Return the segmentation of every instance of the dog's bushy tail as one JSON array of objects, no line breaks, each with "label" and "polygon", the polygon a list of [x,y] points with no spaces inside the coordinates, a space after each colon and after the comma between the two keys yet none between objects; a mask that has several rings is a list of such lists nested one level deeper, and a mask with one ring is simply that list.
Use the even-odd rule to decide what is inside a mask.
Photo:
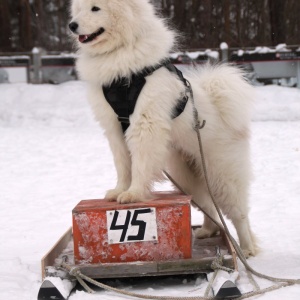
[{"label": "dog's bushy tail", "polygon": [[213,105],[215,105],[223,121],[234,130],[239,131],[244,128],[249,126],[251,120],[252,110],[254,102],[254,89],[247,81],[242,70],[236,67],[224,64],[218,65],[206,65],[203,67],[199,77],[201,88],[204,89],[209,96]]}]

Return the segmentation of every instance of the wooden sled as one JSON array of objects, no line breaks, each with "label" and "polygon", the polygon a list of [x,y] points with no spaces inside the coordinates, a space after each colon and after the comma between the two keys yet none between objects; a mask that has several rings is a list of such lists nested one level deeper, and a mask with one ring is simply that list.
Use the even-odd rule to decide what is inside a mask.
[{"label": "wooden sled", "polygon": [[[63,272],[60,268],[59,263],[64,257],[71,267],[76,267],[85,275],[95,279],[119,278],[134,277],[157,276],[173,275],[194,274],[209,273],[214,271],[211,266],[216,257],[216,248],[219,248],[223,257],[223,266],[237,271],[237,266],[236,253],[231,244],[228,240],[225,235],[221,235],[209,238],[194,241],[192,259],[183,259],[171,261],[165,261],[118,263],[92,264],[88,264],[76,265],[71,263],[74,261],[74,254],[70,247],[73,237],[71,227],[41,260],[41,269],[44,288],[42,284],[39,294],[38,300],[47,299],[65,300],[69,297],[60,292],[55,283],[49,282],[49,278],[54,277],[58,277],[62,280],[67,280],[71,283],[70,286],[74,287],[76,283],[74,279],[70,278],[67,272]],[[216,299],[229,299],[241,296],[234,282],[230,282],[226,281],[216,294],[225,295],[221,297],[216,297]],[[193,229],[197,228],[194,225]],[[70,294],[72,289],[69,289]]]},{"label": "wooden sled", "polygon": [[[47,299],[66,300],[76,282],[73,277],[69,275],[68,271],[61,268],[63,260],[68,265],[68,269],[76,269],[86,276],[93,279],[128,278],[151,276],[165,276],[209,273],[213,272],[212,264],[218,257],[222,256],[222,266],[233,270],[237,270],[236,252],[224,234],[204,239],[192,239],[189,208],[189,199],[183,196],[166,193],[158,195],[162,198],[151,202],[147,202],[126,206],[118,204],[117,207],[111,207],[111,202],[92,200],[81,201],[73,211],[73,227],[68,230],[42,259],[42,277],[44,281],[39,292],[38,300]],[[110,217],[115,211],[117,216],[126,213],[134,219],[134,225],[140,229],[142,221],[147,219],[145,212],[157,222],[157,230],[155,234],[151,232],[150,237],[155,239],[151,241],[129,243],[117,241],[115,236],[109,236],[109,231],[124,231],[124,218],[121,224],[116,218],[109,224]],[[235,284],[229,280],[224,282],[217,291],[213,289],[215,297],[219,299],[236,298],[240,293]],[[161,255],[156,259],[145,259],[142,255],[140,259],[127,255],[124,262],[117,256],[120,250],[126,248],[131,253],[130,249],[139,247],[146,252]],[[101,253],[107,248],[109,253],[115,251],[116,255],[111,257],[106,261],[102,257],[97,261],[99,254],[98,245],[103,245],[103,240],[95,246],[95,228],[97,224],[97,236],[104,239],[105,245],[112,241]],[[87,252],[92,253],[90,262],[85,261],[80,255],[80,248],[89,250]],[[184,251],[189,250],[189,255],[178,258],[175,248],[179,250],[180,246]],[[68,286],[69,291],[60,291],[59,286]],[[131,239],[141,235],[131,233]],[[141,219],[133,218],[132,216],[140,214]],[[163,252],[172,252],[170,258]],[[180,227],[186,230],[180,233]],[[88,240],[83,240],[88,236],[92,237]],[[165,221],[167,215],[171,220]],[[168,240],[172,241],[167,248]],[[192,226],[193,231],[198,226]],[[186,232],[190,233],[185,237]],[[78,221],[83,223],[78,225]],[[177,221],[173,222],[175,217]],[[173,247],[174,243],[178,243]]]},{"label": "wooden sled", "polygon": [[[135,277],[172,275],[206,273],[212,272],[211,264],[216,259],[216,248],[219,247],[222,255],[224,255],[223,266],[227,267],[231,269],[237,270],[236,253],[231,244],[225,236],[219,236],[203,239],[198,239],[194,241],[193,250],[193,254],[191,259],[183,259],[171,261],[160,261],[117,263],[91,264],[85,264],[77,265],[70,263],[70,267],[76,267],[85,275],[95,279],[109,278]],[[42,279],[52,275],[58,267],[57,262],[65,255],[69,263],[74,261],[74,255],[67,246],[73,241],[72,228],[70,228],[59,240],[47,254],[41,259],[42,273]],[[197,225],[192,228],[195,229]]]}]

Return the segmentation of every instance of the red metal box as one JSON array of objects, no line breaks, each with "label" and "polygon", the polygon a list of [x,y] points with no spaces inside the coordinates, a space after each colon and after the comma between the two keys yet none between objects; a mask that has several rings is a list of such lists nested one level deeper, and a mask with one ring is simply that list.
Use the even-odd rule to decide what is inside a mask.
[{"label": "red metal box", "polygon": [[153,261],[170,260],[186,258],[191,258],[192,239],[191,226],[190,196],[178,195],[171,193],[159,193],[156,200],[127,204],[120,204],[103,200],[85,200],[80,202],[73,210],[73,227],[75,264],[85,263],[107,263],[141,261]]}]

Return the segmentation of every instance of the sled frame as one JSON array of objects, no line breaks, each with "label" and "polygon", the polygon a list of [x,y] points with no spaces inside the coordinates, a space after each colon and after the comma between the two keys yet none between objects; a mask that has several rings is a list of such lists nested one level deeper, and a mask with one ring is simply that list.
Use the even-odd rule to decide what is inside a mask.
[{"label": "sled frame", "polygon": [[[167,261],[144,261],[117,263],[90,264],[70,265],[79,269],[81,273],[94,279],[134,277],[155,276],[177,275],[205,273],[212,272],[211,265],[216,256],[216,249],[218,246],[224,256],[223,261],[223,265],[234,270],[237,270],[237,264],[236,253],[232,245],[224,234],[213,237],[204,239],[196,239],[193,244],[193,249],[192,258],[188,259],[182,259]],[[41,263],[42,271],[42,280],[47,276],[53,276],[53,267],[56,268],[55,260],[63,255],[63,251],[73,239],[72,234],[72,228],[69,228],[65,233],[42,259]],[[73,261],[73,257],[68,257],[68,261]],[[194,229],[200,226],[193,226]]]}]

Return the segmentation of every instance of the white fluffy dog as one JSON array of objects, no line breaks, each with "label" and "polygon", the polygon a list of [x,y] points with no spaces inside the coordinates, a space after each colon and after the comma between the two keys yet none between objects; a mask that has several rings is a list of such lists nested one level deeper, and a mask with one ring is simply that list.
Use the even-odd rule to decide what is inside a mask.
[{"label": "white fluffy dog", "polygon": [[[162,170],[167,169],[176,181],[214,218],[218,218],[205,184],[196,134],[194,130],[193,109],[191,100],[187,101],[183,111],[174,115],[174,109],[185,99],[186,87],[178,74],[169,70],[165,63],[174,44],[175,33],[166,26],[163,20],[156,15],[153,7],[148,0],[73,0],[71,11],[72,20],[69,26],[78,45],[79,55],[77,66],[80,77],[89,83],[89,99],[97,120],[104,129],[113,153],[118,179],[115,188],[107,192],[106,199],[113,200],[123,203],[142,201],[149,198],[152,182],[161,178]],[[230,66],[221,65],[216,67],[206,66],[185,76],[192,85],[196,105],[201,120],[206,120],[206,126],[201,130],[210,185],[216,199],[223,212],[235,225],[242,249],[247,256],[256,254],[256,245],[249,225],[248,214],[248,191],[251,174],[249,155],[249,128],[252,103],[252,89],[245,81],[240,71]],[[120,107],[132,98],[126,98],[127,88],[137,78],[143,77],[144,82],[133,111],[128,112],[130,124],[124,127],[112,106],[112,101],[121,100],[116,105]],[[204,216],[204,225],[195,233],[198,238],[210,237],[218,231],[217,225]],[[111,93],[110,103],[107,94],[118,82],[122,82]]]}]

